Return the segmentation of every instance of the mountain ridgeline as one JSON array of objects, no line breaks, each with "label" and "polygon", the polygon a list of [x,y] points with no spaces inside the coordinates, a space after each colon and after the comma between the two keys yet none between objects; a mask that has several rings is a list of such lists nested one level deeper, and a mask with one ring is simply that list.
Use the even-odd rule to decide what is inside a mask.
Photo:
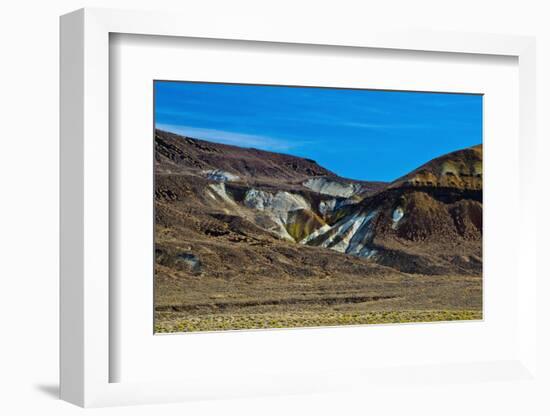
[{"label": "mountain ridgeline", "polygon": [[174,269],[186,275],[198,277],[205,273],[219,278],[262,276],[289,278],[349,270],[359,271],[365,275],[395,272],[409,274],[436,275],[480,275],[482,267],[482,145],[460,150],[436,158],[408,174],[390,183],[361,181],[343,178],[311,160],[283,154],[204,141],[157,130],[155,134],[155,174],[156,256],[160,271]]}]

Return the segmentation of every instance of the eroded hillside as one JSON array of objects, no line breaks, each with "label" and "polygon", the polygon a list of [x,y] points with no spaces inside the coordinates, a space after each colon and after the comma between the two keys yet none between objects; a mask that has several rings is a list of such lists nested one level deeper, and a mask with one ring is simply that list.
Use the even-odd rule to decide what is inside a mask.
[{"label": "eroded hillside", "polygon": [[[368,182],[342,178],[311,160],[287,155],[214,143],[157,131],[155,138],[156,151],[155,178],[156,307],[160,321],[174,314],[208,314],[245,309],[260,313],[270,305],[285,305],[286,309],[306,304],[308,310],[323,305],[353,305],[371,310],[392,310],[398,305],[416,310],[447,305],[453,310],[465,305],[469,308],[480,308],[480,280],[482,264],[482,146],[451,153],[433,160],[392,183]],[[426,285],[438,293],[426,301]],[[459,292],[451,290],[456,285],[463,287]]]}]

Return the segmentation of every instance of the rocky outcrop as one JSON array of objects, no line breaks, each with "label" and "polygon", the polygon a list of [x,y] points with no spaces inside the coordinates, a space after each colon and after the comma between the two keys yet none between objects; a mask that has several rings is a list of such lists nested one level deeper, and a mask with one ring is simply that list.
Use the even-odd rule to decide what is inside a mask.
[{"label": "rocky outcrop", "polygon": [[240,180],[240,176],[224,171],[220,169],[212,169],[214,170],[210,170],[204,171],[205,176],[209,179],[218,182],[227,182],[236,181]]},{"label": "rocky outcrop", "polygon": [[360,192],[362,188],[359,183],[347,182],[324,177],[317,177],[306,180],[303,184],[305,187],[321,194],[337,197],[341,197],[348,198]]},{"label": "rocky outcrop", "polygon": [[288,212],[285,227],[289,235],[292,237],[294,241],[299,242],[307,238],[327,225],[323,219],[310,209],[296,209]]},{"label": "rocky outcrop", "polygon": [[434,159],[408,174],[403,177],[396,180],[389,186],[394,188],[409,187],[432,187],[449,188],[463,190],[482,190],[482,160],[483,156],[482,145],[478,145],[473,147],[453,152]]},{"label": "rocky outcrop", "polygon": [[302,240],[304,244],[327,248],[344,253],[370,258],[376,251],[370,247],[374,233],[373,221],[376,217],[378,211],[362,211],[346,217],[336,223],[332,226],[321,231],[313,238]]},{"label": "rocky outcrop", "polygon": [[[300,195],[284,191],[280,191],[273,193],[252,188],[246,193],[243,202],[246,207],[268,213],[274,223],[278,225],[278,235],[285,239],[293,241],[303,238],[303,233],[312,231],[323,225],[313,220],[313,213],[311,212],[309,203]],[[307,213],[310,213],[309,218]]]}]

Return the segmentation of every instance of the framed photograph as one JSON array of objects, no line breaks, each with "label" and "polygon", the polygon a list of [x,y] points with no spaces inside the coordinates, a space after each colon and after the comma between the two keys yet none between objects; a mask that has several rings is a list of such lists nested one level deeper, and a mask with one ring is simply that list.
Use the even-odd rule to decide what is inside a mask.
[{"label": "framed photograph", "polygon": [[[501,394],[497,385],[536,386],[536,284],[534,219],[527,213],[536,209],[532,194],[534,181],[535,51],[533,38],[483,34],[332,30],[312,25],[311,30],[243,19],[237,34],[232,23],[216,19],[208,24],[169,14],[86,9],[61,17],[61,398],[84,407],[253,396],[367,390],[382,399],[391,389],[410,396],[413,383],[428,391],[458,382],[465,389],[483,389],[488,400]],[[454,394],[451,388],[440,392],[439,401]]]},{"label": "framed photograph", "polygon": [[155,333],[277,328],[482,319],[482,130],[483,96],[479,94],[388,91],[357,89],[167,81],[154,80],[155,124]]}]

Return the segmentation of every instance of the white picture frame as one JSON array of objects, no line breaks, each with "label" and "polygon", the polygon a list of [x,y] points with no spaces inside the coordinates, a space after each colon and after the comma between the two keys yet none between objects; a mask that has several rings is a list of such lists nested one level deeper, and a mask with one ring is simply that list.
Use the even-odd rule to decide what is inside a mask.
[{"label": "white picture frame", "polygon": [[503,55],[517,58],[519,63],[520,212],[518,245],[513,247],[524,275],[517,292],[518,340],[517,353],[506,360],[474,362],[460,365],[449,363],[415,367],[415,377],[429,385],[441,377],[479,384],[488,373],[500,374],[509,381],[537,380],[536,347],[536,294],[535,243],[536,217],[526,214],[535,211],[534,189],[535,97],[535,42],[533,38],[516,36],[458,33],[403,32],[352,28],[335,31],[313,25],[306,32],[299,26],[285,26],[284,30],[275,22],[247,19],[245,15],[239,23],[216,17],[207,23],[172,14],[100,9],[82,9],[61,18],[61,324],[61,398],[84,407],[191,400],[199,398],[236,397],[270,394],[323,392],[383,384],[399,383],[411,371],[386,368],[362,370],[332,369],[330,377],[320,378],[319,373],[301,374],[282,373],[269,379],[231,384],[231,376],[220,376],[220,381],[192,378],[180,381],[112,382],[110,367],[119,358],[110,347],[110,310],[114,308],[109,277],[112,265],[109,252],[110,226],[110,172],[113,168],[109,153],[109,40],[110,34],[122,34],[274,42],[285,44],[328,45],[335,47],[373,48],[463,54]]}]

